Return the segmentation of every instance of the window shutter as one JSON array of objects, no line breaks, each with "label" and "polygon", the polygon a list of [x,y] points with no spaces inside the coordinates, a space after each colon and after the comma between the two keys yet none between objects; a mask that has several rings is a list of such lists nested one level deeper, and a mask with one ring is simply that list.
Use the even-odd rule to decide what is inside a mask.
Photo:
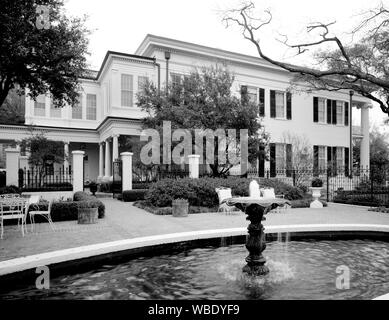
[{"label": "window shutter", "polygon": [[286,93],[286,98],[287,102],[286,103],[287,107],[286,112],[286,118],[289,120],[293,119],[292,118],[292,94],[289,92]]},{"label": "window shutter", "polygon": [[331,124],[332,122],[332,100],[328,99],[327,100],[327,124]]},{"label": "window shutter", "polygon": [[276,92],[273,90],[271,90],[270,93],[270,117],[272,118],[276,118]]},{"label": "window shutter", "polygon": [[318,97],[313,97],[313,120],[314,122],[318,122]]},{"label": "window shutter", "polygon": [[345,102],[345,126],[348,126],[349,124],[349,103],[347,102]]},{"label": "window shutter", "polygon": [[241,88],[241,95],[244,95],[248,93],[248,87],[244,85],[242,85]]},{"label": "window shutter", "polygon": [[319,146],[316,146],[316,144],[313,148],[313,161],[314,175],[316,176],[318,175],[319,165]]},{"label": "window shutter", "polygon": [[271,143],[270,146],[270,177],[276,177],[276,145],[273,143]]},{"label": "window shutter", "polygon": [[344,168],[345,166],[345,176],[348,177],[349,175],[349,169],[350,171],[349,162],[350,158],[349,155],[350,150],[349,148],[345,148],[345,153],[344,157],[345,161]]},{"label": "window shutter", "polygon": [[332,100],[332,124],[335,124],[336,126],[337,122],[337,109],[336,104],[337,106],[336,100]]},{"label": "window shutter", "polygon": [[259,115],[260,117],[264,117],[265,115],[265,90],[261,88],[259,90]]},{"label": "window shutter", "polygon": [[292,155],[292,144],[287,144],[286,147],[286,175],[287,177],[291,177],[292,175],[293,164]]},{"label": "window shutter", "polygon": [[260,149],[261,153],[259,156],[258,167],[258,176],[261,177],[265,177],[265,150],[262,148]]}]

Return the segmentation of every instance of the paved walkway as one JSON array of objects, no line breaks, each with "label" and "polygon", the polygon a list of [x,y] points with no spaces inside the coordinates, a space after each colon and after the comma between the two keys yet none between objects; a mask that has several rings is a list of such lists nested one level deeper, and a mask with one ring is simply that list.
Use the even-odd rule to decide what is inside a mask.
[{"label": "paved walkway", "polygon": [[[111,199],[102,199],[106,206],[106,218],[102,219],[95,225],[78,225],[76,221],[55,223],[56,230],[52,231],[47,223],[36,224],[36,232],[30,232],[23,238],[16,226],[5,226],[4,240],[0,240],[0,261],[35,254],[93,244],[137,237],[180,232],[201,230],[246,227],[248,223],[244,214],[240,213],[232,215],[216,213],[193,214],[186,218],[175,218],[171,216],[157,216],[135,207],[130,203],[125,203]],[[315,224],[344,224],[353,223],[380,224],[389,225],[389,214],[369,212],[367,208],[334,204],[329,204],[329,207],[320,210],[302,209],[290,209],[281,214],[269,214],[264,225]]]}]

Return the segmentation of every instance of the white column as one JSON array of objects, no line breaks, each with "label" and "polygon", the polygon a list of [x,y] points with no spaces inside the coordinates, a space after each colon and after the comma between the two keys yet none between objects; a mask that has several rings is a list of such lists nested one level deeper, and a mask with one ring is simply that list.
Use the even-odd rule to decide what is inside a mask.
[{"label": "white column", "polygon": [[83,151],[72,151],[73,161],[73,192],[82,191],[83,191],[83,184],[84,174],[83,169],[84,171],[84,165],[83,160],[84,162],[84,156],[85,152]]},{"label": "white column", "polygon": [[104,179],[109,180],[109,179],[111,175],[111,161],[110,157],[111,153],[110,148],[110,143],[108,138],[105,142],[105,170]]},{"label": "white column", "polygon": [[114,160],[118,159],[119,155],[119,150],[118,141],[119,135],[113,135],[112,152],[112,161],[116,161]]},{"label": "white column", "polygon": [[189,168],[189,177],[195,179],[199,178],[199,165],[200,155],[190,155],[188,156]]},{"label": "white column", "polygon": [[119,155],[121,155],[122,165],[122,189],[123,191],[128,190],[132,190],[132,159],[133,153],[128,152],[124,152]]},{"label": "white column", "polygon": [[100,142],[99,145],[99,171],[98,182],[102,182],[101,181],[104,176],[104,142]]},{"label": "white column", "polygon": [[8,148],[5,150],[6,154],[6,184],[7,186],[12,185],[18,186],[18,178],[19,162],[20,150],[16,148]]},{"label": "white column", "polygon": [[360,155],[360,164],[363,169],[368,168],[370,163],[370,150],[369,143],[370,145],[369,132],[369,110],[371,106],[369,105],[364,105],[361,109],[361,129],[363,137],[361,142]]}]

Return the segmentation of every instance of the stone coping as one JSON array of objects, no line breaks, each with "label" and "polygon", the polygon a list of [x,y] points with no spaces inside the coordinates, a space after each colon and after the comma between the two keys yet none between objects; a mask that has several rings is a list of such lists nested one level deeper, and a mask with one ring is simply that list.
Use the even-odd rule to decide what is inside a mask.
[{"label": "stone coping", "polygon": [[[10,275],[16,273],[34,269],[40,266],[47,266],[69,262],[75,260],[85,259],[115,253],[155,246],[196,240],[243,236],[247,235],[247,228],[231,228],[227,229],[217,229],[196,231],[167,234],[135,238],[96,244],[32,255],[13,259],[0,262],[0,277]],[[288,225],[266,226],[265,231],[266,234],[288,233],[314,233],[343,232],[364,232],[389,233],[389,225],[361,224],[301,224],[297,225]],[[378,300],[389,300],[389,294],[376,298]]]}]

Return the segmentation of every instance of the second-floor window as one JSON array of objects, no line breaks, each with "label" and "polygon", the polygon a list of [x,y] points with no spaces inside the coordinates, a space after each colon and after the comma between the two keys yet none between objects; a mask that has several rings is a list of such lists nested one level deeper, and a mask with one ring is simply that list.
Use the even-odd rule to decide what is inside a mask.
[{"label": "second-floor window", "polygon": [[241,86],[241,95],[246,94],[248,95],[249,101],[254,103],[259,106],[258,107],[258,114],[261,118],[265,116],[265,90],[262,88],[253,87],[247,86]]},{"label": "second-floor window", "polygon": [[34,115],[37,116],[43,116],[43,118],[46,114],[45,111],[45,95],[39,95],[34,103]]},{"label": "second-floor window", "polygon": [[82,119],[82,95],[79,95],[77,104],[75,104],[72,108],[72,119]]},{"label": "second-floor window", "polygon": [[146,76],[138,76],[138,92],[142,92],[143,91],[148,80],[148,77]]},{"label": "second-floor window", "polygon": [[126,107],[132,107],[133,105],[133,75],[123,74],[121,76],[121,106]]},{"label": "second-floor window", "polygon": [[283,119],[291,120],[292,118],[292,96],[290,92],[285,92],[281,91],[271,90],[270,93],[270,117],[272,118]]},{"label": "second-floor window", "polygon": [[96,95],[94,94],[87,94],[87,99],[86,112],[86,116],[87,120],[96,120],[97,108]]},{"label": "second-floor window", "polygon": [[51,101],[50,110],[50,117],[55,118],[60,118],[61,116],[61,108],[57,107],[56,108],[53,102],[54,101]]},{"label": "second-floor window", "polygon": [[343,102],[341,101],[337,101],[336,104],[336,109],[337,117],[336,115],[337,123],[338,124],[342,124],[344,123],[343,116]]}]

